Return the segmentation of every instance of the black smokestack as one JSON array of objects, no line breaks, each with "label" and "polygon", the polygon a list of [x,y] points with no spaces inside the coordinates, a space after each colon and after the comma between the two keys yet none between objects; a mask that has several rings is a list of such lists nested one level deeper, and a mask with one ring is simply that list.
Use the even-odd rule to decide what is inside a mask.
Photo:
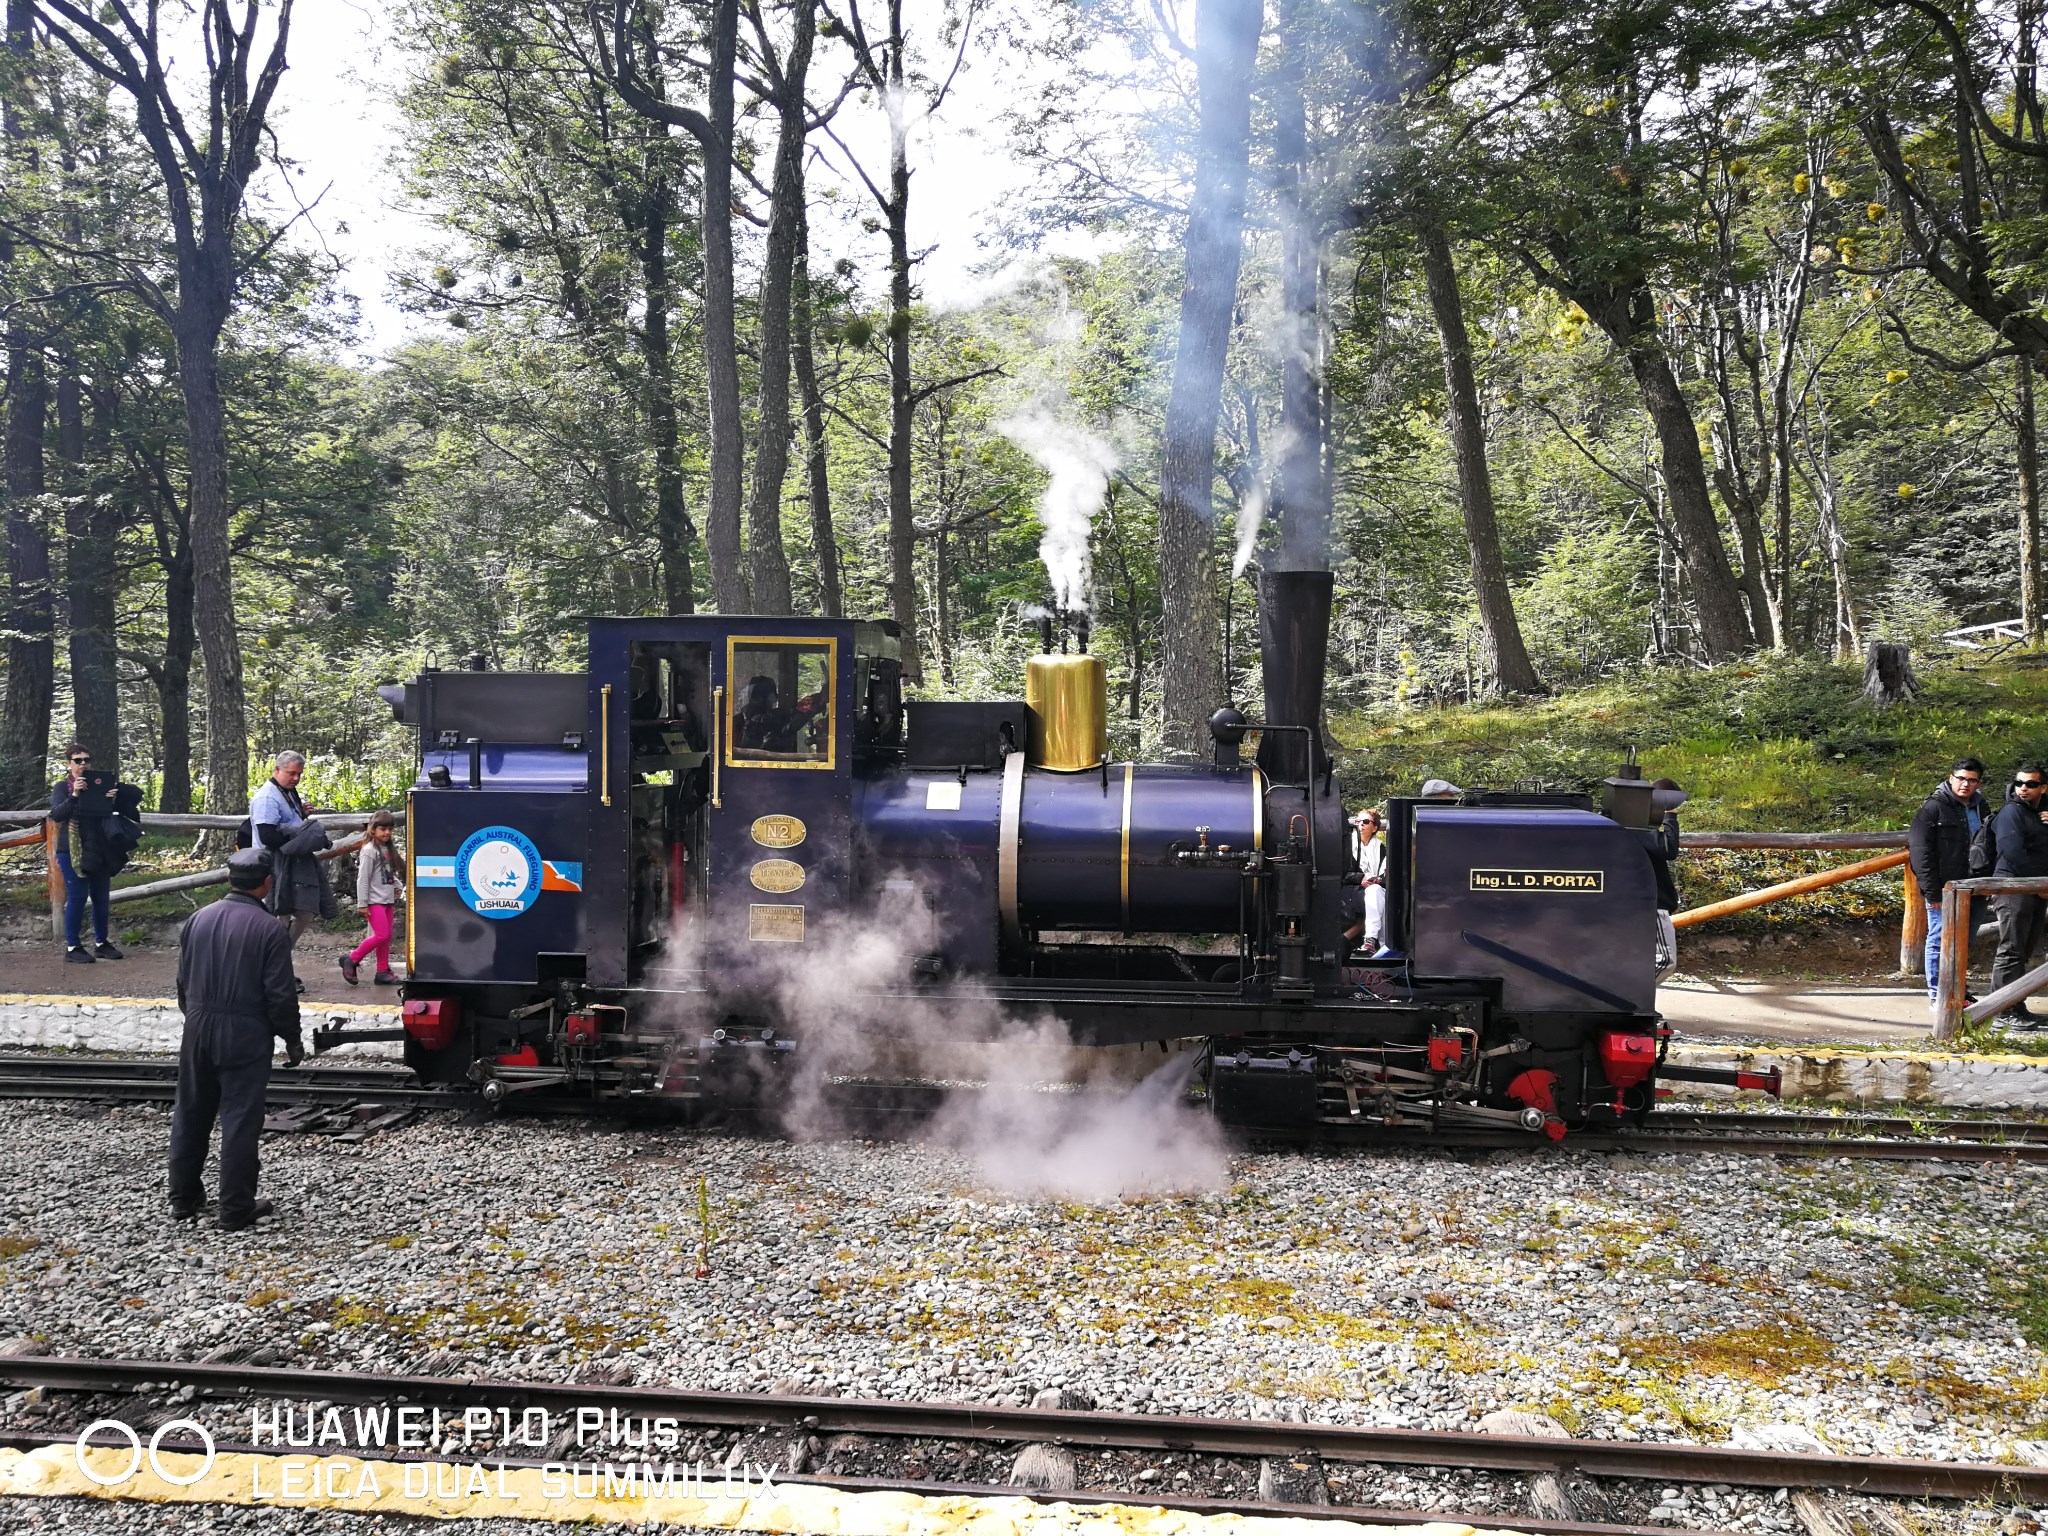
[{"label": "black smokestack", "polygon": [[1320,731],[1334,578],[1327,570],[1261,571],[1259,617],[1266,725],[1310,728],[1307,741],[1299,730],[1268,732],[1261,739],[1258,762],[1269,778],[1276,781],[1302,783],[1321,771],[1328,760]]}]

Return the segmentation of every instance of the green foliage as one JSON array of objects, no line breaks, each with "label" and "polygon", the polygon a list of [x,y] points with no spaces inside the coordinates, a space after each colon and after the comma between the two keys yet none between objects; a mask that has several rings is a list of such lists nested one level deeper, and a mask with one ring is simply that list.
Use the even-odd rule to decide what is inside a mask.
[{"label": "green foliage", "polygon": [[1525,640],[1540,674],[1559,683],[1585,682],[1633,661],[1643,653],[1649,635],[1653,592],[1644,577],[1654,557],[1642,538],[1625,528],[1567,532],[1545,551],[1536,575],[1516,596]]}]

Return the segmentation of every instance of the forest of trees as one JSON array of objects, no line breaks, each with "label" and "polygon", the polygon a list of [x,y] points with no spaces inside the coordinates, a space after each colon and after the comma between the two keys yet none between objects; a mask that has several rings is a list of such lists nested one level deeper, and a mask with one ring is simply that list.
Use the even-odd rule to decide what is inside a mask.
[{"label": "forest of trees", "polygon": [[[295,201],[289,80],[335,66],[296,52],[291,0],[8,0],[0,74],[0,256],[7,573],[0,805],[37,801],[67,733],[149,788],[156,808],[239,811],[260,758],[284,745],[313,753],[320,798],[384,798],[403,765],[373,686],[429,665],[574,666],[580,613],[716,610],[894,616],[921,690],[1015,692],[1033,604],[1086,599],[1113,679],[1119,751],[1183,750],[1221,698],[1256,707],[1255,571],[1326,564],[1338,574],[1332,704],[1385,710],[1773,652],[1824,658],[2014,615],[2042,639],[2036,374],[2048,355],[2048,113],[2038,76],[2044,0],[1574,0],[389,0],[400,149],[389,182],[435,235],[381,283],[411,317],[405,340],[367,363],[315,208]],[[920,157],[949,123],[971,123],[1025,173],[982,239],[989,283],[972,305],[928,303]]]}]

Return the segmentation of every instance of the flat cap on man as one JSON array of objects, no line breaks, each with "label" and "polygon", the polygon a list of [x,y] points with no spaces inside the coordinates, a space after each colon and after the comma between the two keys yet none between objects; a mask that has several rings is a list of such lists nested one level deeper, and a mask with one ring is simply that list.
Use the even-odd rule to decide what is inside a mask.
[{"label": "flat cap on man", "polygon": [[235,851],[226,861],[230,886],[235,890],[250,891],[260,887],[272,874],[271,854],[267,849],[250,848]]}]

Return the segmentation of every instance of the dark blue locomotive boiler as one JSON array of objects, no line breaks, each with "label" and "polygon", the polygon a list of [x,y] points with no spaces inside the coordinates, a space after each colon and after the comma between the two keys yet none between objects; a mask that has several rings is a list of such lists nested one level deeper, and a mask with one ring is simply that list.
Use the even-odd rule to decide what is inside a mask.
[{"label": "dark blue locomotive boiler", "polygon": [[[888,623],[724,615],[590,620],[587,669],[572,673],[430,671],[385,695],[420,735],[420,776],[407,798],[405,1056],[423,1079],[473,1083],[493,1102],[536,1089],[611,1097],[766,1097],[806,1051],[806,1021],[781,1005],[792,972],[834,992],[833,1025],[885,1037],[912,1016],[985,1037],[1009,1019],[1058,1020],[1078,1044],[1197,1043],[1214,1110],[1231,1123],[1279,1127],[1331,1122],[1518,1126],[1538,1135],[1641,1118],[1665,1077],[1774,1088],[1764,1077],[1671,1068],[1654,992],[1667,949],[1644,840],[1650,791],[1625,773],[1610,782],[1604,814],[1585,795],[1484,795],[1390,802],[1387,960],[1347,954],[1342,909],[1348,850],[1345,820],[1319,726],[1331,590],[1327,573],[1268,573],[1261,596],[1266,719],[1217,712],[1211,762],[1149,765],[1108,759],[1104,670],[1080,631],[1028,660],[1026,698],[993,702],[902,700],[897,630]],[[886,960],[837,975],[847,935],[879,922]]]}]

